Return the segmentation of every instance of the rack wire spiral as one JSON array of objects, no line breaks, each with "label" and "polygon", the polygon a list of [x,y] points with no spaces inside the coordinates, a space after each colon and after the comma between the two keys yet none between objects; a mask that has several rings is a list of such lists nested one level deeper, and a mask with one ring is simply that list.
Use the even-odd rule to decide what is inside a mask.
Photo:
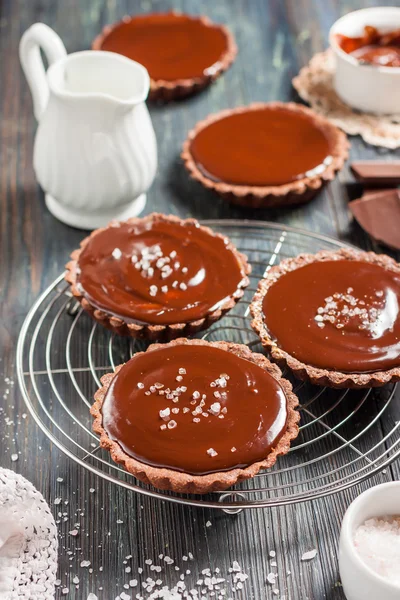
[{"label": "rack wire spiral", "polygon": [[[52,442],[75,462],[108,481],[145,495],[183,504],[222,508],[227,512],[234,513],[246,508],[284,505],[322,497],[345,489],[368,478],[385,468],[400,455],[400,422],[396,423],[393,402],[396,395],[396,384],[377,390],[350,391],[321,388],[293,380],[289,372],[284,373],[292,382],[300,401],[301,423],[299,436],[286,456],[280,458],[274,467],[226,492],[217,492],[204,496],[186,495],[160,491],[139,482],[111,460],[109,453],[99,447],[98,436],[92,432],[92,421],[89,411],[94,393],[100,383],[100,377],[131,357],[136,351],[144,349],[146,343],[116,336],[92,321],[70,295],[69,289],[61,274],[56,280],[37,300],[27,316],[20,333],[17,349],[17,374],[25,401],[36,422]],[[251,282],[243,298],[230,313],[201,336],[209,340],[228,340],[247,344],[254,350],[261,351],[258,339],[251,329],[248,308],[258,281],[270,267],[282,259],[304,252],[315,252],[322,249],[336,249],[345,245],[334,239],[278,224],[254,221],[214,220],[205,224],[229,236],[241,252],[246,253],[252,266]]]}]

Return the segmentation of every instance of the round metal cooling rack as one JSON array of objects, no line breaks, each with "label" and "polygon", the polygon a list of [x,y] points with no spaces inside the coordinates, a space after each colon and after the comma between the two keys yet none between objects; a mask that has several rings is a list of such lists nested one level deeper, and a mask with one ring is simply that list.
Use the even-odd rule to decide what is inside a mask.
[{"label": "round metal cooling rack", "polygon": [[[115,336],[91,320],[70,295],[69,289],[62,275],[38,298],[25,320],[19,337],[17,351],[17,368],[19,383],[26,403],[36,422],[52,442],[75,462],[108,481],[145,495],[183,504],[220,508],[232,514],[242,509],[290,504],[329,495],[345,489],[374,475],[400,456],[400,423],[395,424],[390,408],[397,387],[393,385],[377,390],[350,391],[322,388],[291,380],[300,401],[301,424],[299,436],[286,456],[280,457],[274,467],[226,492],[217,492],[204,496],[186,495],[160,491],[139,482],[112,461],[108,452],[100,448],[98,437],[92,431],[92,421],[89,411],[94,393],[99,385],[101,376],[145,347],[145,343]],[[229,236],[239,249],[247,255],[253,268],[250,285],[236,307],[202,336],[209,340],[228,340],[248,344],[253,350],[261,350],[257,337],[251,329],[248,308],[258,281],[269,268],[283,258],[324,249],[336,249],[345,245],[333,239],[274,223],[215,220],[204,223]],[[292,374],[284,373],[290,380]]]}]

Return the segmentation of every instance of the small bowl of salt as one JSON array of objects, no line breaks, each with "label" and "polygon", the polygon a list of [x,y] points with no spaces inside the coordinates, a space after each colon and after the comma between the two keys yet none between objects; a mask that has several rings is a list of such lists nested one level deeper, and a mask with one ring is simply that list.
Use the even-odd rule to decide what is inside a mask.
[{"label": "small bowl of salt", "polygon": [[400,482],[391,482],[374,487],[361,494],[349,507],[344,517],[341,530],[339,550],[339,568],[344,592],[347,600],[400,600]]}]

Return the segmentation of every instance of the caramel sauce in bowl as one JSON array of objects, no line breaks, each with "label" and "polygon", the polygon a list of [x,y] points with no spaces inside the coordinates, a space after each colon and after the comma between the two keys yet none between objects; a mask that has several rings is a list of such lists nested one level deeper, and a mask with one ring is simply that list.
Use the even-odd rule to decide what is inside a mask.
[{"label": "caramel sauce in bowl", "polygon": [[383,60],[381,49],[371,53],[372,49],[365,46],[357,50],[361,55],[349,53],[342,47],[344,38],[357,40],[365,35],[365,28],[375,28],[380,36],[392,33],[400,28],[400,8],[392,7],[376,7],[351,12],[334,23],[330,31],[330,44],[336,58],[336,69],[334,77],[334,89],[342,101],[352,107],[362,111],[380,114],[394,114],[399,112],[400,100],[400,66],[396,66],[397,60]]}]

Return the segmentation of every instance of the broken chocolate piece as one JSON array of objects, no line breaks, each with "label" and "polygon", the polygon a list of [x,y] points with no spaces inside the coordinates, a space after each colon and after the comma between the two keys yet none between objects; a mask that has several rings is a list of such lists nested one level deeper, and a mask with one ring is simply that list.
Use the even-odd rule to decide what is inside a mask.
[{"label": "broken chocolate piece", "polygon": [[372,186],[386,187],[400,185],[400,161],[391,162],[377,161],[357,161],[352,163],[350,167],[356,179],[365,185]]},{"label": "broken chocolate piece", "polygon": [[373,193],[367,193],[361,198],[353,201],[349,203],[349,207],[353,215],[359,224],[373,239],[384,244],[393,249],[400,250],[400,194],[398,189],[391,189]]}]

